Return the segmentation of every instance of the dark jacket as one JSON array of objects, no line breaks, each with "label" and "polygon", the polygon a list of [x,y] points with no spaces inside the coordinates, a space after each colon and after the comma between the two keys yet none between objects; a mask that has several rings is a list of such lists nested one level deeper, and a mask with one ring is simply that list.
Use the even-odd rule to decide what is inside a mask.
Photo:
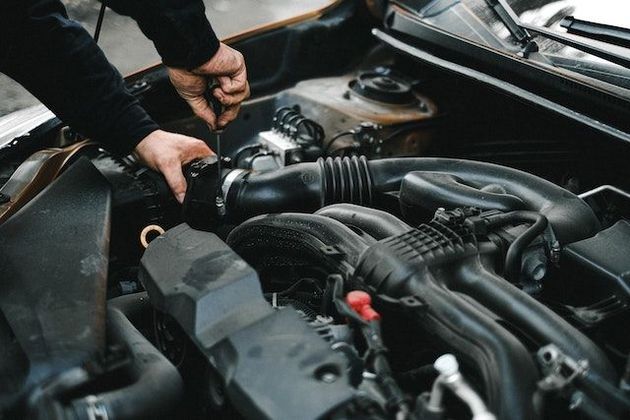
[{"label": "dark jacket", "polygon": [[[120,74],[108,61],[89,33],[80,25],[68,18],[65,8],[59,0],[0,0],[0,70],[24,86],[73,129],[104,144],[109,150],[121,154],[129,153],[145,136],[159,128],[127,90]],[[216,53],[219,43],[206,17],[202,0],[108,0],[107,4],[117,12],[134,18],[145,35],[152,40],[166,65],[192,69],[207,61]]]}]

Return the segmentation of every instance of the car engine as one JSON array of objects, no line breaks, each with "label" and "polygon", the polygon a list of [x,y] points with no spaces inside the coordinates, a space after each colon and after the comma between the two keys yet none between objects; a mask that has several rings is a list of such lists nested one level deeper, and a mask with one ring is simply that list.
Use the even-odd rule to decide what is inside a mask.
[{"label": "car engine", "polygon": [[[246,104],[238,120],[223,133],[223,155],[196,161],[185,168],[188,190],[181,210],[161,177],[129,158],[118,158],[89,143],[37,152],[8,175],[1,192],[16,199],[0,205],[0,238],[0,256],[4,291],[1,297],[2,404],[9,416],[69,419],[180,418],[321,419],[447,419],[626,418],[630,413],[630,375],[628,330],[630,293],[630,229],[627,194],[605,186],[578,194],[549,174],[558,166],[520,170],[514,162],[492,163],[454,148],[451,157],[431,152],[443,141],[447,112],[422,81],[386,61],[362,71],[308,80]],[[32,181],[52,168],[68,168],[21,209],[10,208],[35,185]],[[216,140],[197,119],[187,116],[169,121],[170,128]],[[57,215],[52,225],[45,215]]]}]

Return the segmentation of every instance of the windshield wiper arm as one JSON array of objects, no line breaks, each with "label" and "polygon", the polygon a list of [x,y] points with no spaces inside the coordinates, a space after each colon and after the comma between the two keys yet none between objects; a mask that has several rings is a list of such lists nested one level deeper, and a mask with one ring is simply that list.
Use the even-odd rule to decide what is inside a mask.
[{"label": "windshield wiper arm", "polygon": [[526,24],[522,26],[532,32],[533,32],[555,41],[603,59],[621,66],[630,69],[630,57],[619,54],[582,41],[568,37],[560,33],[548,29]]},{"label": "windshield wiper arm", "polygon": [[[577,49],[630,69],[630,58],[597,47],[562,35],[548,29],[522,23],[511,7],[507,4],[506,0],[486,0],[486,3],[494,10],[513,36],[523,47],[522,54],[526,59],[530,53],[538,52],[539,49],[530,32],[530,31]],[[630,30],[627,35],[630,37]],[[624,28],[616,28],[622,30]]]},{"label": "windshield wiper arm", "polygon": [[507,3],[505,0],[486,0],[486,2],[496,13],[500,19],[505,25],[511,34],[523,47],[522,53],[525,58],[531,53],[538,51],[538,46],[528,31],[523,26],[519,18],[511,7]]},{"label": "windshield wiper arm", "polygon": [[576,19],[572,16],[567,16],[560,21],[560,26],[566,29],[568,33],[582,36],[588,38],[602,41],[619,46],[630,48],[630,29],[615,26],[611,25],[592,22]]}]

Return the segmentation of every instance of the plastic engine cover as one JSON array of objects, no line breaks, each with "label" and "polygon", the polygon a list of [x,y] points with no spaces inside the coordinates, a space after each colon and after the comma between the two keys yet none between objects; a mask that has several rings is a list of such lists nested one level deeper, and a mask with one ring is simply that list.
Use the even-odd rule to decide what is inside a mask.
[{"label": "plastic engine cover", "polygon": [[189,336],[224,380],[226,392],[233,405],[247,418],[300,419],[321,418],[354,397],[354,389],[350,386],[342,357],[334,352],[293,309],[275,310],[264,300],[257,273],[216,235],[193,229],[183,223],[152,241],[141,261],[140,278],[147,290],[152,304],[159,310],[172,316]]},{"label": "plastic engine cover", "polygon": [[70,368],[82,365],[97,357],[105,348],[105,311],[107,270],[108,264],[111,194],[109,184],[87,159],[80,159],[27,205],[0,226],[0,311],[0,372],[4,385],[0,386],[0,408],[21,392]]}]

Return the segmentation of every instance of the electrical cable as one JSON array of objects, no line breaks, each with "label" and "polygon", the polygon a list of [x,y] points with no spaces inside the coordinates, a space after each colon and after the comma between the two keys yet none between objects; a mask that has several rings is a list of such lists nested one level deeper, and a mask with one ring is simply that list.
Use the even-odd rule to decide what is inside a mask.
[{"label": "electrical cable", "polygon": [[488,222],[488,227],[494,227],[504,225],[510,223],[528,223],[532,225],[529,228],[515,239],[509,247],[506,255],[504,267],[504,277],[509,281],[514,283],[518,281],[521,269],[522,262],[522,258],[524,251],[538,235],[542,234],[548,225],[548,221],[546,217],[536,212],[528,211],[514,211],[512,212],[490,216]]},{"label": "electrical cable", "polygon": [[325,147],[325,153],[329,152],[333,144],[339,139],[349,135],[354,135],[356,131],[352,130],[346,130],[348,131],[343,131],[336,134],[330,139]]},{"label": "electrical cable", "polygon": [[409,408],[406,404],[404,394],[394,379],[392,373],[389,363],[385,355],[387,351],[382,338],[380,321],[376,320],[367,321],[360,316],[356,311],[351,308],[344,298],[344,278],[340,275],[330,275],[327,280],[332,286],[332,293],[333,303],[339,314],[347,318],[349,322],[360,330],[365,340],[367,346],[366,359],[369,360],[375,375],[380,386],[387,401],[387,406],[390,411],[401,413],[406,417],[409,413]]},{"label": "electrical cable", "polygon": [[240,148],[235,152],[233,160],[235,167],[238,167],[238,164],[243,154],[249,151],[251,151],[259,149],[263,146],[259,143],[254,143],[256,144],[248,145],[244,146]]},{"label": "electrical cable", "polygon": [[275,111],[271,126],[272,130],[276,131],[288,137],[302,145],[313,145],[322,146],[325,135],[323,127],[313,120],[306,117],[300,112],[297,106],[293,107],[283,106]]},{"label": "electrical cable", "polygon": [[103,22],[107,6],[107,0],[101,0],[101,5],[97,21],[93,38],[94,38],[95,43],[99,44],[98,43],[98,39],[99,40]]}]

